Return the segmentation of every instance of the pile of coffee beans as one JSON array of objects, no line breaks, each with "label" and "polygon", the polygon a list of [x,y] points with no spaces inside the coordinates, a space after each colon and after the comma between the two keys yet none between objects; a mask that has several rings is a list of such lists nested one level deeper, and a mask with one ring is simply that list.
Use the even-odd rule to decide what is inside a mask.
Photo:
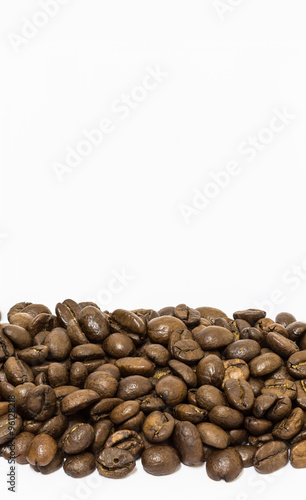
[{"label": "pile of coffee beans", "polygon": [[69,299],[57,305],[54,314],[44,305],[23,302],[13,306],[8,313],[8,323],[0,324],[0,455],[6,459],[14,457],[18,464],[29,464],[37,472],[49,474],[63,467],[67,475],[77,478],[84,477],[96,470],[103,476],[111,478],[125,478],[134,468],[139,457],[146,472],[158,476],[174,473],[181,465],[196,466],[206,463],[206,472],[211,479],[231,481],[238,477],[244,468],[253,466],[258,473],[271,473],[285,466],[289,460],[294,468],[306,468],[306,323],[298,321],[291,313],[279,313],[274,320],[267,318],[264,311],[251,309],[235,312],[232,319],[219,309],[208,307],[190,308],[183,304],[158,311],[143,309],[131,311],[118,309],[111,313],[90,302],[77,303]]}]

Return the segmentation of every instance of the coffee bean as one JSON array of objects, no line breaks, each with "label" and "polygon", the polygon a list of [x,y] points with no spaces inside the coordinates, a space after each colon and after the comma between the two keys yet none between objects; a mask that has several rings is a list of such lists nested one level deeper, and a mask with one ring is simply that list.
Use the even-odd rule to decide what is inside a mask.
[{"label": "coffee bean", "polygon": [[143,432],[146,438],[151,442],[155,443],[159,443],[164,441],[168,439],[171,435],[174,429],[174,419],[171,414],[166,412],[154,411],[145,419],[143,426]]},{"label": "coffee bean", "polygon": [[196,392],[196,401],[198,406],[208,411],[212,410],[216,406],[224,406],[228,405],[227,399],[225,395],[217,388],[213,386],[207,385],[202,385]]},{"label": "coffee bean", "polygon": [[179,319],[172,316],[163,316],[152,319],[148,324],[148,336],[152,343],[162,344],[167,347],[170,336],[175,330],[184,331],[186,328],[185,324]]},{"label": "coffee bean", "polygon": [[235,446],[235,449],[239,454],[242,460],[243,466],[243,468],[248,468],[252,466],[253,464],[253,458],[257,449],[255,446],[249,445],[237,445],[239,446]]},{"label": "coffee bean", "polygon": [[117,448],[129,451],[135,459],[139,458],[143,451],[144,447],[144,443],[140,435],[136,432],[132,430],[127,430],[123,429],[125,430],[120,430],[113,433],[108,437],[105,443],[105,449],[110,448]]},{"label": "coffee bean", "polygon": [[278,314],[275,319],[276,322],[284,327],[286,327],[290,324],[296,321],[296,319],[293,315],[289,313],[284,312]]},{"label": "coffee bean", "polygon": [[120,358],[120,359],[116,361],[116,365],[119,369],[122,377],[126,377],[132,375],[140,375],[145,377],[149,377],[154,374],[155,364],[145,358],[139,357],[135,358],[131,357]]},{"label": "coffee bean", "polygon": [[170,355],[168,350],[163,346],[159,344],[148,344],[144,346],[144,348],[145,354],[156,364],[159,366],[166,366],[170,359]]},{"label": "coffee bean", "polygon": [[257,377],[264,376],[271,373],[281,366],[282,362],[281,357],[274,353],[265,353],[267,354],[262,354],[252,359],[249,365],[250,371],[252,376]]},{"label": "coffee bean", "polygon": [[295,468],[306,468],[306,439],[295,444],[292,447],[290,451],[290,461],[291,465]]},{"label": "coffee bean", "polygon": [[55,456],[48,465],[44,466],[37,466],[38,471],[44,475],[52,474],[54,472],[58,470],[62,467],[64,461],[62,452],[58,449],[55,455]]},{"label": "coffee bean", "polygon": [[110,331],[109,324],[106,317],[100,310],[95,307],[91,306],[87,306],[81,310],[78,320],[81,328],[87,338],[92,342],[101,342],[106,339]]},{"label": "coffee bean", "polygon": [[66,431],[62,437],[60,442],[60,446],[66,454],[78,454],[86,450],[92,443],[94,439],[94,432],[93,427],[89,424],[84,423],[80,423],[73,426]]},{"label": "coffee bean", "polygon": [[132,355],[134,351],[134,344],[131,338],[127,334],[123,333],[113,333],[107,337],[103,344],[103,348],[108,355],[117,358],[123,358],[128,357]]},{"label": "coffee bean", "polygon": [[306,350],[304,350],[296,353],[290,356],[287,362],[287,369],[289,373],[293,378],[297,379],[301,379],[306,378]]},{"label": "coffee bean", "polygon": [[172,408],[173,415],[176,419],[184,421],[188,421],[196,425],[197,424],[207,419],[207,411],[194,405],[190,404],[179,404]]},{"label": "coffee bean", "polygon": [[96,467],[96,463],[94,455],[88,452],[83,453],[71,456],[66,459],[63,467],[66,474],[74,478],[81,478],[87,476],[93,472]]},{"label": "coffee bean", "polygon": [[133,456],[129,451],[118,448],[110,448],[102,450],[97,456],[96,459],[96,464],[99,474],[105,477],[114,478],[122,478],[127,476],[135,467],[135,460]]},{"label": "coffee bean", "polygon": [[185,400],[187,393],[187,386],[182,380],[175,376],[169,375],[170,376],[163,377],[156,385],[155,389],[156,393],[160,396],[167,405],[176,405],[183,402]]},{"label": "coffee bean", "polygon": [[235,339],[234,334],[225,328],[216,326],[208,326],[198,333],[194,335],[195,340],[199,343],[200,347],[205,350],[212,350],[221,348],[226,346],[232,343]]},{"label": "coffee bean", "polygon": [[230,482],[234,480],[239,476],[242,471],[243,467],[243,463],[240,454],[233,448],[228,448],[224,450],[217,450],[212,452],[208,458],[206,466],[206,470],[208,475],[211,479],[216,481],[225,480],[226,482]]},{"label": "coffee bean", "polygon": [[26,432],[22,432],[17,435],[17,436],[13,441],[15,449],[14,451],[14,455],[17,463],[20,464],[26,464],[28,463],[26,457],[27,451],[31,443],[34,438],[35,437],[33,433]]},{"label": "coffee bean", "polygon": [[233,314],[234,319],[242,319],[246,321],[252,326],[253,326],[261,319],[266,317],[266,313],[263,311],[255,309],[249,309],[242,311],[238,311]]},{"label": "coffee bean", "polygon": [[224,386],[224,390],[227,398],[229,402],[236,410],[243,411],[248,411],[252,408],[254,401],[254,394],[250,385],[247,381],[243,380],[238,380],[230,379],[225,382]]},{"label": "coffee bean", "polygon": [[238,358],[247,362],[260,355],[261,348],[258,342],[254,340],[246,339],[244,340],[239,340],[227,346],[224,352],[225,357],[228,359]]},{"label": "coffee bean", "polygon": [[287,418],[276,424],[272,432],[273,436],[278,439],[288,440],[295,436],[301,429],[304,423],[304,411],[300,408],[295,408],[290,414]]},{"label": "coffee bean", "polygon": [[41,434],[34,437],[27,451],[26,460],[31,464],[35,466],[45,466],[49,464],[54,458],[56,454],[57,450],[57,445],[55,440],[50,436],[46,434]]},{"label": "coffee bean", "polygon": [[67,334],[65,329],[61,328],[56,328],[47,334],[44,343],[44,345],[48,347],[48,359],[57,361],[61,361],[65,360],[68,356],[71,350],[71,342]]},{"label": "coffee bean", "polygon": [[121,398],[124,400],[130,400],[138,398],[145,395],[149,393],[153,388],[152,382],[148,379],[142,376],[138,375],[133,375],[122,379],[118,384],[117,397]]},{"label": "coffee bean", "polygon": [[285,443],[280,441],[271,441],[267,443],[262,445],[255,453],[253,459],[253,464],[257,472],[264,474],[266,474],[274,472],[285,466],[288,462],[288,451],[287,447]]},{"label": "coffee bean", "polygon": [[299,406],[305,411],[306,409],[306,379],[302,380],[300,380],[296,381],[296,401]]},{"label": "coffee bean", "polygon": [[9,413],[5,414],[0,417],[0,445],[6,443],[16,436],[20,431],[22,427],[22,420],[20,416],[14,413],[14,412],[9,405]]},{"label": "coffee bean", "polygon": [[269,379],[265,381],[264,387],[262,390],[262,394],[275,394],[279,398],[288,397],[295,400],[297,391],[296,390],[296,384],[290,380],[282,379]]},{"label": "coffee bean", "polygon": [[196,374],[191,367],[180,361],[176,360],[170,360],[169,362],[169,366],[175,375],[182,379],[188,387],[192,387],[192,388],[197,386],[197,376]]},{"label": "coffee bean", "polygon": [[4,364],[4,371],[6,375],[9,382],[16,386],[17,385],[22,384],[26,382],[34,382],[34,376],[32,371],[28,365],[22,361],[13,357],[9,357]]},{"label": "coffee bean", "polygon": [[61,412],[67,415],[71,415],[91,405],[96,402],[100,399],[100,395],[94,391],[89,389],[84,389],[78,390],[72,392],[64,397],[61,402]]},{"label": "coffee bean", "polygon": [[196,371],[198,381],[200,385],[212,385],[216,387],[220,387],[223,381],[225,373],[225,369],[223,363],[221,359],[215,355],[211,354],[202,359],[198,364],[197,369],[197,373]]},{"label": "coffee bean", "polygon": [[155,476],[162,476],[171,474],[175,472],[179,469],[180,465],[180,460],[177,452],[174,448],[170,446],[165,446],[159,445],[157,446],[152,446],[144,451],[141,458],[143,469],[148,473]]},{"label": "coffee bean", "polygon": [[175,427],[172,440],[173,444],[179,455],[182,463],[186,465],[200,465],[204,460],[204,455],[202,442],[200,434],[196,426],[189,422],[185,421],[186,422],[178,422]]},{"label": "coffee bean", "polygon": [[56,405],[56,395],[53,389],[47,385],[40,385],[30,391],[27,396],[27,405],[29,414],[32,419],[39,421],[43,421],[47,420],[52,417],[55,411]]},{"label": "coffee bean", "polygon": [[200,434],[201,439],[204,444],[220,449],[224,449],[228,447],[229,443],[229,437],[227,433],[220,427],[214,424],[207,422],[203,422],[198,424],[197,428]]},{"label": "coffee bean", "polygon": [[211,423],[219,426],[224,429],[236,429],[242,426],[243,422],[244,422],[244,418],[243,414],[238,411],[227,406],[215,406],[209,413],[208,417]]}]

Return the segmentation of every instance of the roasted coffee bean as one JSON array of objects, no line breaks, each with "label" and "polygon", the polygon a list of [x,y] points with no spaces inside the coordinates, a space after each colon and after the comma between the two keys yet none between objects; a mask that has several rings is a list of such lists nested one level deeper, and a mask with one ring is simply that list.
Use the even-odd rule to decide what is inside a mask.
[{"label": "roasted coffee bean", "polygon": [[187,386],[182,380],[175,376],[169,375],[170,376],[163,377],[156,385],[155,389],[156,393],[160,396],[167,405],[176,405],[183,402],[185,400],[187,393]]},{"label": "roasted coffee bean", "polygon": [[245,419],[244,424],[245,427],[248,432],[253,435],[258,436],[263,434],[268,433],[272,430],[273,424],[273,423],[268,420],[264,419],[259,419],[255,417],[249,416],[248,415]]},{"label": "roasted coffee bean", "polygon": [[294,341],[299,339],[306,331],[306,323],[296,321],[290,324],[286,327],[286,329],[288,333],[289,338]]},{"label": "roasted coffee bean", "polygon": [[173,444],[179,455],[182,463],[186,465],[200,465],[204,460],[204,454],[202,442],[200,434],[195,425],[187,421],[182,422],[178,422],[175,427],[172,439]]},{"label": "roasted coffee bean", "polygon": [[297,345],[291,340],[285,337],[279,333],[273,332],[267,333],[266,339],[267,345],[276,353],[280,356],[284,358],[289,358],[293,354],[299,350]]},{"label": "roasted coffee bean", "polygon": [[85,452],[77,455],[70,456],[66,459],[63,467],[66,474],[74,478],[81,478],[87,476],[93,472],[96,467],[96,463],[94,455],[88,452]]},{"label": "roasted coffee bean", "polygon": [[70,375],[70,381],[71,385],[76,386],[83,389],[85,381],[88,375],[88,371],[84,364],[80,362],[74,362],[71,367],[69,377]]},{"label": "roasted coffee bean", "polygon": [[102,342],[108,336],[110,331],[109,324],[106,317],[100,310],[95,307],[91,306],[87,306],[81,310],[78,318],[80,326],[86,337],[92,342]]},{"label": "roasted coffee bean", "polygon": [[28,412],[31,418],[39,421],[43,421],[47,420],[52,417],[55,411],[56,405],[56,395],[54,391],[50,386],[46,385],[40,385],[30,391],[27,395],[27,402]]},{"label": "roasted coffee bean", "polygon": [[116,323],[122,331],[123,330],[136,334],[142,337],[146,334],[146,322],[142,318],[131,311],[129,311],[122,309],[117,309],[112,313],[111,318],[111,324]]},{"label": "roasted coffee bean", "polygon": [[91,419],[95,422],[100,420],[109,416],[114,408],[122,403],[123,403],[123,399],[119,398],[105,398],[103,399],[102,399],[97,403],[92,406],[90,410],[90,415]]},{"label": "roasted coffee bean", "polygon": [[254,402],[253,408],[253,412],[254,416],[258,418],[262,418],[265,414],[276,402],[278,398],[277,394],[266,393],[257,397]]},{"label": "roasted coffee bean", "polygon": [[58,387],[69,384],[69,377],[67,368],[63,365],[59,363],[51,363],[48,368],[48,381],[52,388],[53,387]]},{"label": "roasted coffee bean", "polygon": [[94,432],[94,439],[90,448],[93,453],[96,454],[102,449],[113,428],[113,423],[109,420],[105,419],[98,422],[93,426]]},{"label": "roasted coffee bean", "polygon": [[276,354],[271,352],[271,353],[262,354],[252,359],[249,364],[250,372],[252,376],[257,377],[261,377],[271,373],[276,370],[281,366],[282,362],[281,357]]},{"label": "roasted coffee bean", "polygon": [[68,357],[71,350],[71,342],[67,334],[65,329],[61,328],[56,328],[49,332],[46,336],[44,343],[48,348],[48,359],[58,361],[63,361]]},{"label": "roasted coffee bean", "polygon": [[219,426],[224,429],[237,429],[242,426],[244,421],[244,417],[242,413],[234,409],[227,406],[215,406],[209,413],[208,417],[210,422],[214,424]]},{"label": "roasted coffee bean", "polygon": [[186,328],[185,324],[179,319],[175,317],[171,316],[162,316],[152,319],[148,324],[148,336],[152,343],[163,344],[161,345],[167,346],[171,335],[175,330],[184,331]]},{"label": "roasted coffee bean", "polygon": [[290,451],[290,455],[289,457],[291,465],[295,468],[306,468],[306,439],[295,444],[292,447]]},{"label": "roasted coffee bean", "polygon": [[58,470],[62,467],[64,461],[62,451],[58,450],[55,455],[55,456],[48,465],[44,466],[37,466],[38,471],[44,475],[47,475],[52,473]]},{"label": "roasted coffee bean", "polygon": [[253,459],[253,464],[257,472],[264,474],[266,474],[274,472],[285,466],[288,462],[288,451],[287,446],[284,442],[278,441],[271,441],[262,445],[255,453]]},{"label": "roasted coffee bean", "polygon": [[295,400],[297,391],[296,390],[296,383],[289,380],[283,379],[269,379],[265,381],[264,387],[262,390],[262,394],[275,394],[279,398],[288,397]]},{"label": "roasted coffee bean", "polygon": [[14,389],[13,394],[15,401],[16,409],[19,414],[24,418],[31,418],[28,407],[27,398],[29,392],[36,388],[35,384],[31,383],[26,383],[18,385]]},{"label": "roasted coffee bean", "polygon": [[144,346],[145,355],[146,354],[156,365],[161,366],[166,366],[170,359],[170,355],[168,350],[163,346],[160,344],[148,344]]},{"label": "roasted coffee bean", "polygon": [[242,460],[243,466],[243,468],[247,468],[252,467],[253,463],[253,458],[257,449],[255,446],[249,445],[239,445],[234,448],[239,454]]},{"label": "roasted coffee bean", "polygon": [[14,455],[15,459],[18,464],[27,464],[28,462],[26,458],[27,452],[28,449],[31,443],[34,438],[35,437],[33,433],[25,432],[20,432],[16,437],[13,442],[14,444]]},{"label": "roasted coffee bean", "polygon": [[73,319],[72,319],[68,322],[67,327],[67,334],[71,342],[72,346],[76,346],[83,345],[89,343],[89,341],[85,335],[82,331],[81,328],[77,322]]},{"label": "roasted coffee bean", "polygon": [[109,398],[114,397],[117,391],[118,386],[118,382],[113,376],[106,372],[97,371],[90,374],[87,378],[84,385],[84,389],[92,390],[99,394],[103,398]]},{"label": "roasted coffee bean", "polygon": [[141,459],[144,470],[148,473],[155,476],[162,476],[171,474],[175,472],[179,469],[180,465],[180,460],[177,451],[173,447],[164,445],[159,445],[157,446],[152,446],[145,450],[142,455]]},{"label": "roasted coffee bean", "polygon": [[18,351],[18,357],[23,361],[29,365],[32,366],[37,365],[41,365],[46,359],[48,355],[48,347],[43,345],[36,345],[27,348],[20,351]]},{"label": "roasted coffee bean", "polygon": [[306,378],[306,350],[304,350],[296,353],[290,356],[287,362],[287,369],[289,373],[293,378],[297,379],[301,379]]},{"label": "roasted coffee bean", "polygon": [[196,425],[197,424],[207,419],[207,411],[194,405],[190,404],[177,404],[172,410],[173,416],[178,420],[184,421],[188,421]]},{"label": "roasted coffee bean", "polygon": [[195,372],[193,371],[191,367],[180,361],[176,360],[172,360],[170,361],[169,362],[169,366],[175,375],[182,379],[186,384],[187,386],[192,388],[197,386],[197,376]]},{"label": "roasted coffee bean", "polygon": [[276,323],[280,324],[281,325],[286,328],[288,325],[296,321],[296,319],[293,315],[289,313],[284,312],[278,314],[275,319]]},{"label": "roasted coffee bean", "polygon": [[292,407],[291,399],[287,397],[285,397],[277,400],[273,406],[267,411],[265,415],[266,417],[267,418],[273,422],[277,422],[288,416],[291,411]]},{"label": "roasted coffee bean", "polygon": [[57,444],[55,440],[50,436],[46,434],[41,434],[35,437],[31,442],[26,455],[26,459],[31,465],[36,466],[45,466],[49,464],[54,458],[56,454],[57,450]]},{"label": "roasted coffee bean", "polygon": [[215,448],[222,449],[226,449],[229,444],[229,437],[227,433],[220,427],[214,424],[207,422],[203,422],[198,424],[197,428],[200,434],[201,439],[204,444]]},{"label": "roasted coffee bean", "polygon": [[8,325],[3,328],[3,333],[13,344],[16,348],[20,349],[24,349],[30,347],[32,344],[32,337],[30,333],[24,328],[14,325]]},{"label": "roasted coffee bean", "polygon": [[300,380],[296,381],[296,401],[299,407],[301,407],[305,412],[306,408],[306,379],[302,380]]},{"label": "roasted coffee bean", "polygon": [[255,341],[261,346],[263,345],[264,341],[264,333],[258,329],[254,327],[245,327],[240,334],[240,340],[251,340]]},{"label": "roasted coffee bean", "polygon": [[248,441],[250,445],[258,447],[261,446],[261,445],[274,440],[272,433],[268,432],[270,433],[262,434],[257,436],[253,435],[249,435]]},{"label": "roasted coffee bean", "polygon": [[275,425],[272,432],[273,435],[276,439],[289,440],[295,436],[301,429],[304,423],[304,411],[300,408],[295,408],[288,417],[283,420]]},{"label": "roasted coffee bean", "polygon": [[11,405],[9,405],[9,413],[5,414],[0,417],[0,445],[6,443],[16,436],[20,431],[22,427],[22,420],[20,416],[15,413],[14,408],[11,408]]},{"label": "roasted coffee bean", "polygon": [[94,439],[94,432],[93,427],[89,424],[83,423],[79,423],[67,429],[67,430],[63,435],[60,442],[60,446],[63,451],[67,454],[78,454],[86,450],[92,443]]},{"label": "roasted coffee bean", "polygon": [[236,446],[237,445],[245,444],[248,440],[248,436],[249,436],[248,432],[244,429],[234,429],[228,431],[230,445]]},{"label": "roasted coffee bean", "polygon": [[195,340],[189,339],[184,340],[180,340],[174,344],[173,348],[173,352],[174,356],[177,360],[188,364],[192,364],[196,363],[203,358],[204,354],[199,344]]},{"label": "roasted coffee bean", "polygon": [[154,411],[148,415],[144,422],[143,427],[143,432],[146,438],[151,442],[155,443],[159,443],[167,440],[171,435],[174,429],[174,419],[170,413],[157,411]]},{"label": "roasted coffee bean", "polygon": [[231,359],[238,358],[247,362],[251,361],[254,358],[260,355],[261,348],[258,342],[254,340],[246,339],[244,340],[239,340],[231,344],[225,349],[224,354],[227,359]]},{"label": "roasted coffee bean", "polygon": [[115,432],[109,436],[105,443],[105,449],[114,447],[120,449],[129,451],[135,459],[139,458],[142,453],[144,448],[144,444],[142,439],[140,435],[136,432],[132,430],[120,430]]},{"label": "roasted coffee bean", "polygon": [[23,383],[28,382],[34,382],[34,377],[33,373],[31,369],[27,364],[20,360],[13,357],[9,357],[4,364],[4,371],[7,377],[8,381],[12,384],[16,386]]},{"label": "roasted coffee bean", "polygon": [[217,450],[212,452],[208,458],[206,466],[206,470],[208,475],[211,479],[216,481],[225,480],[226,482],[230,482],[234,480],[239,476],[242,471],[243,467],[243,463],[240,454],[233,448],[228,448],[224,450]]},{"label": "roasted coffee bean", "polygon": [[232,343],[235,339],[234,334],[225,328],[216,326],[210,326],[205,328],[201,331],[194,335],[195,340],[199,343],[200,347],[204,350],[210,350],[219,349],[228,345]]},{"label": "roasted coffee bean", "polygon": [[97,455],[96,460],[96,464],[99,474],[105,477],[114,478],[121,478],[125,477],[134,469],[136,464],[133,455],[128,451],[123,449],[117,448],[108,448],[103,450]]},{"label": "roasted coffee bean", "polygon": [[224,378],[223,379],[222,386],[224,387],[226,380],[231,379],[238,380],[242,379],[247,380],[249,377],[249,369],[247,363],[246,364],[243,360],[237,359],[229,359],[231,360],[223,361],[223,362],[225,370]]},{"label": "roasted coffee bean", "polygon": [[207,385],[202,385],[196,392],[196,402],[198,406],[208,411],[212,410],[216,406],[227,406],[228,404],[227,399],[223,392],[222,392],[217,388],[213,386]]},{"label": "roasted coffee bean", "polygon": [[2,362],[14,355],[14,346],[10,340],[0,331],[0,362]]},{"label": "roasted coffee bean", "polygon": [[54,438],[55,439],[59,439],[63,434],[66,430],[68,426],[68,421],[67,417],[60,413],[56,415],[48,420],[44,421],[38,432],[38,434],[42,433],[47,434]]},{"label": "roasted coffee bean", "polygon": [[103,344],[103,348],[108,355],[115,358],[122,358],[131,356],[133,353],[135,348],[132,340],[127,334],[123,333],[113,333],[107,337]]},{"label": "roasted coffee bean", "polygon": [[71,415],[76,413],[81,410],[95,403],[100,399],[100,395],[96,392],[92,390],[88,389],[84,389],[80,390],[74,391],[64,397],[61,402],[61,412],[67,415]]},{"label": "roasted coffee bean", "polygon": [[111,411],[110,415],[110,419],[114,424],[119,425],[123,424],[125,422],[139,413],[140,409],[140,405],[139,401],[133,400],[129,401],[125,401],[117,406]]},{"label": "roasted coffee bean", "polygon": [[145,358],[139,357],[135,358],[131,357],[120,358],[120,359],[116,361],[116,365],[119,369],[122,377],[126,377],[132,375],[140,375],[145,377],[149,377],[153,375],[155,367],[154,363]]},{"label": "roasted coffee bean", "polygon": [[220,387],[223,381],[225,373],[225,369],[222,360],[215,355],[212,354],[207,356],[201,360],[198,364],[196,374],[197,374],[197,378],[199,385],[212,385],[216,387]]},{"label": "roasted coffee bean", "polygon": [[192,328],[196,326],[200,323],[201,316],[200,312],[194,309],[190,308],[187,305],[183,304],[179,304],[181,305],[176,306],[174,310],[174,316],[178,318],[183,321],[188,328]]},{"label": "roasted coffee bean", "polygon": [[240,411],[248,411],[252,408],[254,401],[254,394],[250,385],[246,380],[240,380],[228,379],[224,385],[224,390],[227,398],[230,404],[236,409]]},{"label": "roasted coffee bean", "polygon": [[148,379],[142,376],[138,375],[132,375],[121,380],[118,385],[117,396],[118,397],[124,400],[136,399],[149,393],[150,393],[153,388],[152,382]]},{"label": "roasted coffee bean", "polygon": [[200,307],[196,308],[200,313],[202,318],[208,320],[211,324],[215,324],[214,323],[217,318],[224,318],[225,320],[229,320],[226,314],[221,310],[216,308],[210,307]]},{"label": "roasted coffee bean", "polygon": [[166,407],[166,405],[163,400],[154,393],[148,395],[146,395],[139,398],[141,410],[146,414],[150,413],[154,411],[163,411]]},{"label": "roasted coffee bean", "polygon": [[63,303],[59,303],[57,304],[55,309],[57,317],[59,322],[62,327],[67,327],[69,322],[72,320],[76,323],[78,321],[78,317],[80,313],[81,309],[78,304],[70,299],[66,299]]},{"label": "roasted coffee bean", "polygon": [[261,319],[266,317],[266,313],[263,311],[255,309],[249,309],[242,311],[238,311],[233,314],[234,319],[242,319],[246,321],[252,326],[254,326],[258,320],[259,321]]}]

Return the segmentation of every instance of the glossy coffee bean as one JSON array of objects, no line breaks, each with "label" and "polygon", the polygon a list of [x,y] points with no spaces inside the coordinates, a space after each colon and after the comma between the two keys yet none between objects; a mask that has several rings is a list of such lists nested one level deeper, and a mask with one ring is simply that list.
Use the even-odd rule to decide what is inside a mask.
[{"label": "glossy coffee bean", "polygon": [[189,422],[185,421],[186,422],[178,422],[175,426],[174,432],[172,437],[172,441],[175,448],[178,452],[182,463],[186,465],[200,465],[204,460],[204,454],[202,442],[200,434],[196,426]]},{"label": "glossy coffee bean", "polygon": [[125,477],[134,469],[136,464],[133,455],[129,451],[118,448],[108,448],[103,450],[97,455],[96,460],[96,464],[99,474],[105,477],[114,478],[121,478]]},{"label": "glossy coffee bean", "polygon": [[212,410],[215,406],[227,406],[228,402],[226,397],[224,393],[216,387],[209,385],[202,385],[196,392],[195,396],[196,398],[196,402],[199,407],[204,409],[208,411]]},{"label": "glossy coffee bean", "polygon": [[218,481],[223,480],[227,482],[230,482],[234,480],[239,476],[242,471],[243,467],[243,463],[240,454],[233,448],[228,448],[224,450],[217,450],[212,452],[208,458],[206,466],[207,475],[213,480]]},{"label": "glossy coffee bean", "polygon": [[50,436],[46,434],[41,434],[35,437],[31,442],[29,447],[27,451],[26,459],[31,465],[38,466],[45,466],[49,464],[54,458],[56,454],[57,450],[57,445],[55,440]]},{"label": "glossy coffee bean", "polygon": [[172,474],[177,471],[180,467],[180,460],[177,452],[174,447],[169,446],[165,446],[159,445],[157,446],[152,446],[145,450],[142,455],[141,459],[144,470],[148,473],[155,476],[162,476]]},{"label": "glossy coffee bean", "polygon": [[145,420],[142,429],[146,439],[153,443],[159,443],[167,440],[171,435],[174,429],[174,419],[170,413],[157,411],[154,411],[148,415]]},{"label": "glossy coffee bean", "polygon": [[290,356],[287,362],[287,369],[290,375],[295,379],[301,379],[306,378],[306,350],[304,350],[296,353]]},{"label": "glossy coffee bean", "polygon": [[228,379],[224,385],[224,390],[227,398],[232,407],[240,411],[248,411],[252,408],[254,401],[254,394],[250,385],[246,380],[240,380]]},{"label": "glossy coffee bean", "polygon": [[256,471],[262,474],[268,474],[276,471],[280,469],[285,466],[288,462],[288,449],[285,443],[280,441],[270,441],[267,443],[262,445],[255,453],[253,459],[253,464]]},{"label": "glossy coffee bean", "polygon": [[167,405],[176,405],[183,402],[187,395],[187,386],[182,380],[175,376],[170,375],[165,377],[158,381],[155,388],[156,393],[160,396]]},{"label": "glossy coffee bean", "polygon": [[93,472],[96,467],[96,463],[94,455],[88,452],[86,452],[76,455],[70,456],[66,459],[63,467],[66,474],[71,477],[76,478],[81,478],[87,476]]},{"label": "glossy coffee bean", "polygon": [[237,429],[242,426],[244,421],[244,417],[242,413],[234,409],[227,406],[215,406],[209,413],[208,417],[210,422],[214,424],[219,426],[224,429]]},{"label": "glossy coffee bean", "polygon": [[52,417],[55,411],[56,405],[56,395],[54,391],[50,386],[46,385],[40,385],[33,389],[27,394],[27,402],[28,412],[31,418],[38,421],[43,421],[47,420]]},{"label": "glossy coffee bean", "polygon": [[104,445],[105,449],[110,448],[117,448],[129,451],[135,459],[139,458],[143,451],[144,447],[144,443],[142,437],[138,433],[133,430],[123,429],[124,430],[119,430],[111,434],[107,439]]},{"label": "glossy coffee bean", "polygon": [[306,468],[306,440],[303,440],[293,445],[290,451],[290,461],[291,465],[295,468]]},{"label": "glossy coffee bean", "polygon": [[180,404],[173,407],[172,412],[174,417],[178,420],[184,421],[188,421],[196,425],[197,424],[207,419],[207,411],[201,408],[191,404]]},{"label": "glossy coffee bean", "polygon": [[196,372],[197,376],[198,383],[201,385],[212,385],[216,387],[220,387],[222,383],[225,374],[225,370],[224,365],[221,359],[215,355],[212,354],[205,357],[198,363]]},{"label": "glossy coffee bean", "polygon": [[261,348],[258,342],[257,343],[255,340],[247,339],[244,340],[239,340],[231,344],[225,349],[224,354],[227,360],[228,359],[238,358],[247,362],[251,361],[254,358],[260,355]]},{"label": "glossy coffee bean", "polygon": [[292,439],[301,429],[304,423],[304,411],[300,408],[295,408],[288,417],[275,425],[272,432],[273,436],[277,439],[288,440]]},{"label": "glossy coffee bean", "polygon": [[243,466],[243,468],[247,468],[252,467],[253,463],[253,459],[256,451],[258,449],[254,446],[250,445],[237,445],[239,446],[235,446],[235,449],[239,454],[242,460]]},{"label": "glossy coffee bean", "polygon": [[80,423],[73,426],[66,431],[62,437],[60,442],[60,446],[63,451],[67,454],[78,454],[86,450],[92,443],[94,439],[94,432],[93,427],[89,424],[84,423]]},{"label": "glossy coffee bean", "polygon": [[214,448],[223,449],[227,448],[229,444],[229,437],[227,433],[220,427],[214,424],[208,422],[205,422],[198,424],[197,429],[200,435],[203,444],[214,447]]}]

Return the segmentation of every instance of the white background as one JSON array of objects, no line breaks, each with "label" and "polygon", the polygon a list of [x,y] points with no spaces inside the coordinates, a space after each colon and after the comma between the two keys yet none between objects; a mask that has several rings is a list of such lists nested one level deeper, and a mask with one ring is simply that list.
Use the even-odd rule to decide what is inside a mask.
[{"label": "white background", "polygon": [[[24,37],[24,25],[41,20],[38,0],[1,0],[0,11],[1,48],[0,111],[1,122],[0,265],[2,321],[11,305],[22,300],[45,303],[53,309],[56,303],[70,297],[78,301],[92,299],[104,309],[150,307],[155,309],[184,302],[191,306],[208,305],[223,308],[229,315],[239,308],[264,306],[272,317],[281,310],[288,310],[305,321],[306,262],[305,219],[306,45],[305,0],[221,0],[219,7],[211,0],[159,0],[65,1],[54,17],[47,16],[46,25],[34,30],[30,38]],[[305,472],[287,468],[273,476],[263,477],[248,469],[234,484],[214,483],[206,477],[205,468],[183,468],[178,474],[161,479],[145,475],[138,464],[138,470],[124,481],[110,481],[93,475],[83,480],[72,480],[61,471],[49,477],[38,476],[28,467],[18,467],[18,492],[13,498],[76,499],[117,498],[120,492],[133,499],[167,497],[188,498],[192,492],[199,498],[239,500],[294,496],[302,486]],[[65,163],[67,148],[78,148],[85,132],[97,128],[102,119],[112,120],[112,130],[76,167],[63,175],[61,183],[55,174],[54,162]],[[235,160],[239,172],[201,210],[193,205],[194,192],[204,192],[215,174]],[[158,68],[168,75],[145,96],[139,87],[150,70]],[[280,133],[265,131],[276,112],[286,109],[292,118]],[[253,136],[270,139],[251,160],[240,149]],[[111,106],[131,95],[133,108],[125,118]],[[1,497],[11,498],[5,487],[6,462],[0,461]],[[184,221],[181,205],[190,206],[194,213]],[[220,6],[231,6],[221,17]],[[136,104],[133,95],[145,98]],[[119,282],[117,275],[129,275]]]}]

